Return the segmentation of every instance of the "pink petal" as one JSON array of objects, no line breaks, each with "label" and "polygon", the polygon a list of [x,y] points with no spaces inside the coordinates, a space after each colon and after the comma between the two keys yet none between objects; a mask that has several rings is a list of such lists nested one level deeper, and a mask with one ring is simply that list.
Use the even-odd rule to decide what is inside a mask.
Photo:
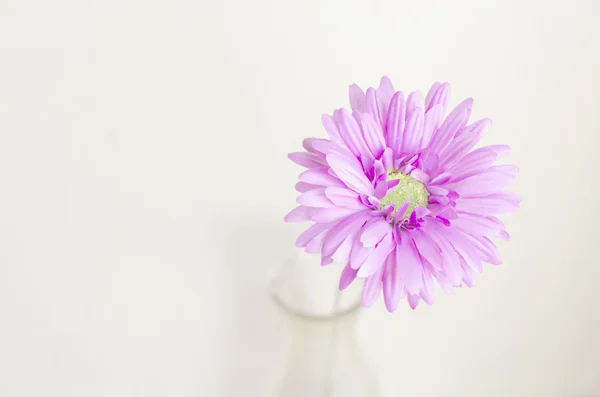
[{"label": "pink petal", "polygon": [[470,116],[473,102],[472,98],[468,98],[456,107],[444,121],[439,129],[435,133],[432,138],[429,147],[432,152],[438,154],[442,153],[458,131],[465,126]]},{"label": "pink petal", "polygon": [[384,300],[386,307],[389,312],[394,312],[398,305],[399,301],[405,294],[398,272],[394,251],[391,252],[386,262],[383,280],[383,284]]},{"label": "pink petal", "polygon": [[310,254],[316,254],[322,251],[323,240],[325,233],[321,233],[316,236],[307,244],[304,251]]},{"label": "pink petal", "polygon": [[396,245],[393,240],[391,230],[373,250],[369,255],[361,266],[357,274],[360,278],[369,277],[384,267],[385,262],[388,256],[395,247]]},{"label": "pink petal", "polygon": [[415,310],[417,307],[420,301],[420,297],[417,295],[410,295],[410,293],[407,297],[407,300],[411,309]]},{"label": "pink petal", "polygon": [[304,148],[307,152],[315,153],[315,151],[313,147],[314,142],[319,141],[323,141],[323,139],[315,138],[305,138],[302,143],[302,144]]},{"label": "pink petal", "polygon": [[359,170],[343,158],[335,155],[327,155],[327,162],[338,177],[350,188],[359,193],[370,195],[374,194],[374,189],[371,183],[360,169]]},{"label": "pink petal", "polygon": [[518,204],[509,201],[505,198],[502,198],[489,196],[487,197],[468,197],[464,198],[462,197],[456,200],[456,211],[463,213],[468,213],[483,216],[492,216],[514,212],[518,210]]},{"label": "pink petal", "polygon": [[505,187],[512,183],[515,176],[508,173],[486,171],[487,172],[469,177],[458,182],[446,184],[445,188],[455,191],[459,194],[460,197],[478,197],[487,196],[493,193],[500,191]]},{"label": "pink petal", "polygon": [[361,118],[362,127],[365,141],[370,151],[375,158],[379,158],[383,152],[386,144],[382,129],[380,124],[375,121],[370,115],[365,113],[360,116]]},{"label": "pink petal", "polygon": [[435,304],[435,285],[434,280],[432,274],[428,270],[424,269],[423,273],[422,286],[419,294],[424,301],[429,305]]},{"label": "pink petal", "polygon": [[463,272],[462,280],[464,284],[465,285],[470,288],[474,287],[475,285],[475,278],[472,270],[467,264],[464,260],[461,260],[461,268]]},{"label": "pink petal", "polygon": [[338,145],[339,145],[346,149],[347,148],[342,138],[339,130],[334,118],[331,115],[323,114],[321,118],[322,124],[331,140]]},{"label": "pink petal", "polygon": [[359,199],[359,194],[351,190],[346,188],[330,187],[325,190],[325,195],[331,202],[337,206],[348,208],[361,209],[366,209],[366,207]]},{"label": "pink petal", "polygon": [[489,168],[493,162],[497,160],[499,156],[505,153],[509,150],[508,146],[488,146],[477,149],[466,155],[455,165],[448,170],[449,173],[453,182],[462,180],[470,176],[478,174],[483,172]]},{"label": "pink petal", "polygon": [[410,205],[410,201],[406,201],[404,204],[402,204],[396,213],[395,219],[398,221],[400,221],[405,215]]},{"label": "pink petal", "polygon": [[424,115],[424,109],[423,96],[418,90],[410,94],[407,101],[406,123],[403,134],[403,139],[401,151],[403,153],[414,153],[420,148],[420,144],[423,131]]},{"label": "pink petal", "polygon": [[287,214],[284,218],[284,222],[302,222],[311,220],[313,209],[304,206],[300,206],[295,208]]},{"label": "pink petal", "polygon": [[504,230],[504,226],[497,218],[491,217],[484,217],[467,213],[461,215],[457,219],[452,222],[453,226],[473,235],[486,236],[495,235]]},{"label": "pink petal", "polygon": [[374,247],[365,247],[358,241],[356,236],[352,248],[350,256],[350,263],[353,268],[359,269],[374,249]]},{"label": "pink petal", "polygon": [[342,146],[334,142],[327,140],[315,140],[312,144],[314,151],[323,155],[334,154],[347,159],[350,161],[354,161],[359,167],[361,165],[351,152],[346,148],[345,144]]},{"label": "pink petal", "polygon": [[455,164],[467,154],[477,143],[491,124],[491,119],[482,119],[464,128],[450,143],[440,156],[442,160],[440,167],[444,170]]},{"label": "pink petal", "polygon": [[330,224],[323,224],[317,223],[312,225],[308,228],[297,238],[296,243],[296,247],[304,247],[312,240],[320,234],[326,231],[333,226]]},{"label": "pink petal", "polygon": [[476,250],[470,242],[465,238],[463,233],[455,232],[450,240],[452,245],[468,266],[479,273],[483,271],[481,259]]},{"label": "pink petal", "polygon": [[374,120],[381,125],[383,120],[382,112],[379,106],[380,101],[378,99],[376,90],[372,88],[368,88],[366,94],[366,113],[371,115]]},{"label": "pink petal", "polygon": [[348,110],[343,108],[339,110],[339,118],[338,123],[340,130],[341,136],[352,154],[353,154],[357,157],[362,156],[371,156],[363,137],[362,131],[357,121]]},{"label": "pink petal", "polygon": [[412,177],[418,181],[423,183],[426,184],[430,181],[429,175],[428,175],[423,171],[417,168],[410,173],[411,177]]},{"label": "pink petal", "polygon": [[503,230],[496,235],[499,238],[507,241],[510,240],[510,234],[504,230]]},{"label": "pink petal", "polygon": [[325,194],[326,188],[320,188],[318,189],[314,189],[303,193],[296,199],[297,203],[309,207],[328,208],[335,207],[335,204],[328,199]]},{"label": "pink petal", "polygon": [[325,161],[321,157],[314,153],[304,152],[296,152],[288,154],[288,158],[297,164],[304,167],[309,168],[314,168],[323,167],[327,165]]},{"label": "pink petal", "polygon": [[465,233],[464,232],[464,237],[471,243],[473,247],[478,253],[484,261],[491,264],[498,265],[503,262],[495,244],[485,237],[478,237]]},{"label": "pink petal", "polygon": [[513,178],[515,178],[519,171],[518,167],[514,165],[496,165],[498,166],[493,166],[488,169],[489,172],[496,172],[504,174]]},{"label": "pink petal", "polygon": [[327,169],[321,168],[316,168],[314,169],[309,169],[305,171],[299,175],[299,180],[309,184],[330,187],[345,187],[346,185],[341,181],[337,178],[333,176],[328,173]]},{"label": "pink petal", "polygon": [[421,287],[422,275],[422,264],[413,242],[412,239],[404,239],[403,243],[396,247],[396,259],[399,276],[405,286],[408,293],[411,294],[418,294]]},{"label": "pink petal", "polygon": [[448,190],[439,186],[428,186],[427,189],[431,195],[433,195],[446,196],[449,192]]},{"label": "pink petal", "polygon": [[442,173],[434,178],[430,181],[430,185],[443,185],[449,181],[451,179],[452,175],[448,173]]},{"label": "pink petal", "polygon": [[[333,263],[333,259],[331,257],[323,256],[321,258],[321,266],[325,266]],[[316,254],[320,249],[315,252]]]},{"label": "pink petal", "polygon": [[351,109],[361,112],[365,112],[366,106],[365,108],[365,103],[366,99],[365,94],[361,88],[357,84],[352,84],[349,88],[349,97]]},{"label": "pink petal", "polygon": [[[379,86],[377,90],[377,96],[380,101],[380,109],[382,104],[384,104],[386,108],[395,92],[395,90],[390,80],[387,76],[383,76],[380,81]],[[385,119],[386,111],[383,111],[384,115],[383,119]]]},{"label": "pink petal", "polygon": [[400,150],[402,143],[402,135],[404,131],[406,109],[404,96],[402,92],[396,92],[393,96],[391,100],[387,116],[385,129],[387,146],[392,149],[393,153],[400,154]]},{"label": "pink petal", "polygon": [[[425,103],[426,109],[428,111],[438,104],[442,106],[442,113],[444,114],[447,108],[449,102],[450,96],[450,84],[446,82],[438,85],[434,84],[428,93]],[[435,91],[433,90],[435,86]]]},{"label": "pink petal", "polygon": [[448,240],[448,235],[445,229],[445,226],[434,226],[428,229],[429,235],[433,237],[435,241],[440,248],[440,252],[443,260],[443,269],[452,285],[459,286],[462,280],[462,271],[460,268],[460,259],[457,252]]},{"label": "pink petal", "polygon": [[362,226],[370,217],[369,211],[362,211],[345,219],[330,229],[325,237],[322,254],[329,256],[335,252],[346,237],[354,234],[358,232]]},{"label": "pink petal", "polygon": [[350,235],[344,239],[341,245],[337,249],[331,257],[335,263],[343,264],[348,263],[354,238],[354,235]]},{"label": "pink petal", "polygon": [[393,166],[393,153],[391,148],[387,147],[384,151],[384,152],[382,156],[382,164],[385,170],[390,170]]},{"label": "pink petal", "polygon": [[439,246],[435,242],[432,237],[427,234],[424,230],[416,230],[410,234],[415,244],[417,249],[421,256],[425,258],[433,267],[441,271],[443,267],[443,262],[442,257]]},{"label": "pink petal", "polygon": [[424,116],[423,131],[420,143],[418,148],[424,148],[428,147],[435,132],[437,131],[441,124],[443,119],[443,113],[444,113],[442,105],[438,104],[427,111]]},{"label": "pink petal", "polygon": [[382,285],[383,287],[382,277],[384,269],[384,266],[381,266],[377,272],[365,280],[363,287],[361,302],[362,300],[362,306],[366,308],[370,307],[376,302],[378,298],[381,293]]},{"label": "pink petal", "polygon": [[340,278],[339,289],[342,290],[346,289],[351,283],[355,280],[357,271],[356,270],[351,268],[349,264],[347,264],[343,270]]},{"label": "pink petal", "polygon": [[365,227],[360,237],[360,242],[365,246],[369,247],[374,246],[382,240],[387,234],[391,233],[391,225],[383,220],[384,219],[379,219],[369,225]]},{"label": "pink petal", "polygon": [[298,182],[297,184],[296,182],[295,189],[299,192],[305,192],[314,189],[322,187],[318,185],[314,185],[303,182]]},{"label": "pink petal", "polygon": [[334,222],[339,221],[349,216],[357,213],[357,209],[352,209],[337,207],[333,207],[331,208],[316,208],[312,211],[311,220],[315,222],[324,223]]},{"label": "pink petal", "polygon": [[428,108],[429,110],[431,101],[436,91],[441,84],[437,81],[433,83],[427,94],[425,98],[425,104],[427,110]]}]

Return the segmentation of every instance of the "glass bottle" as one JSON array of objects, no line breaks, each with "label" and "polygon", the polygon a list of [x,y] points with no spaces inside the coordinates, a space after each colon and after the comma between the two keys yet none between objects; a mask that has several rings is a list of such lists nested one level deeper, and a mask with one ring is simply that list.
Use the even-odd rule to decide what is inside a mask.
[{"label": "glass bottle", "polygon": [[277,271],[271,285],[271,292],[274,302],[290,317],[291,331],[291,344],[281,378],[275,386],[274,397],[377,397],[379,393],[377,381],[365,360],[356,340],[355,327],[360,307],[360,300],[362,285],[357,281],[344,291],[339,291],[338,285],[342,267],[336,265],[320,266],[320,258],[316,255],[309,255],[299,251],[296,255],[281,266]]}]

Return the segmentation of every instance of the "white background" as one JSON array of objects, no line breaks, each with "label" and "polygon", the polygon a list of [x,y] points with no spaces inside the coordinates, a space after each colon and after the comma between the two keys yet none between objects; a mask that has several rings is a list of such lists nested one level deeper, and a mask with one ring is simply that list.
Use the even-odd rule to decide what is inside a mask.
[{"label": "white background", "polygon": [[474,117],[495,120],[483,143],[507,143],[514,149],[510,160],[522,168],[514,189],[524,197],[521,212],[505,219],[514,239],[501,247],[504,265],[486,269],[476,288],[439,296],[437,304],[412,311],[405,306],[390,316],[381,304],[362,313],[358,329],[360,343],[378,374],[385,397],[576,396],[600,395],[600,264],[598,260],[599,180],[600,2],[539,0],[369,1],[103,1],[4,1],[0,6],[0,396],[263,396],[269,391],[286,337],[286,321],[270,304],[263,285],[269,265],[289,255],[301,226],[284,224],[282,218],[294,205],[294,184],[299,168],[286,159],[287,152],[299,150],[304,136],[324,136],[319,115],[346,104],[348,84],[375,85],[384,73],[402,90],[426,90],[435,79],[451,81],[454,105],[467,96],[475,97]]}]

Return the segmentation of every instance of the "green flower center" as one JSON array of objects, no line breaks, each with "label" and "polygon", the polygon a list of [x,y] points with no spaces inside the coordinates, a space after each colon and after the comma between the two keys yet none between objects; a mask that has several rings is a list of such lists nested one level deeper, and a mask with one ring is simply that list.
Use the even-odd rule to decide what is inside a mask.
[{"label": "green flower center", "polygon": [[410,176],[397,171],[393,170],[388,173],[387,181],[400,180],[399,184],[380,201],[380,208],[383,209],[391,204],[395,204],[394,216],[402,205],[408,201],[410,204],[403,218],[408,218],[417,206],[427,207],[428,203],[429,193],[424,184]]}]

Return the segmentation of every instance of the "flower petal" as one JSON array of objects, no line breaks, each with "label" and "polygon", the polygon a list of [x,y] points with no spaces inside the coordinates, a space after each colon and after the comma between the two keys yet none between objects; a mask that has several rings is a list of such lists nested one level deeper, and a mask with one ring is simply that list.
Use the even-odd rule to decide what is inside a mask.
[{"label": "flower petal", "polygon": [[410,234],[415,244],[417,249],[421,256],[425,258],[433,267],[439,270],[443,270],[443,261],[439,246],[435,242],[432,237],[427,234],[425,230],[416,230]]},{"label": "flower petal", "polygon": [[366,209],[366,206],[361,202],[359,198],[359,194],[352,190],[351,189],[335,187],[330,187],[325,190],[325,194],[328,199],[337,206],[347,208],[362,209]]},{"label": "flower petal", "polygon": [[328,208],[335,207],[335,205],[332,201],[327,198],[325,194],[326,188],[318,188],[302,193],[296,200],[297,203],[309,207]]},{"label": "flower petal", "polygon": [[361,266],[357,274],[357,276],[362,278],[371,276],[384,267],[385,262],[388,256],[395,247],[396,245],[392,237],[391,228],[389,232],[373,250]]},{"label": "flower petal", "polygon": [[424,148],[428,147],[434,134],[439,128],[441,124],[443,119],[444,111],[442,105],[438,104],[429,109],[424,116],[423,130],[419,148]]},{"label": "flower petal", "polygon": [[383,278],[383,289],[385,306],[389,312],[394,312],[398,305],[400,299],[406,295],[406,293],[401,283],[397,267],[394,250],[387,258]]},{"label": "flower petal", "polygon": [[352,84],[349,88],[349,98],[351,109],[361,112],[365,112],[366,106],[365,108],[365,103],[366,99],[365,94],[361,88],[357,84]]},{"label": "flower petal", "polygon": [[309,168],[317,168],[327,166],[326,162],[319,156],[315,153],[303,152],[294,152],[288,154],[288,158],[297,164],[304,167]]},{"label": "flower petal", "polygon": [[448,116],[444,121],[441,126],[434,134],[431,140],[429,147],[432,152],[439,155],[446,148],[457,132],[465,126],[470,116],[473,102],[472,98],[468,98],[456,107]]},{"label": "flower petal", "polygon": [[380,102],[379,106],[382,111],[382,120],[385,120],[387,113],[387,108],[395,91],[390,79],[386,76],[382,76],[379,86],[377,90],[377,96]]},{"label": "flower petal", "polygon": [[314,185],[303,182],[297,182],[295,186],[295,190],[302,193],[313,189],[319,188],[322,186],[316,185]]},{"label": "flower petal", "polygon": [[477,143],[491,124],[491,119],[482,119],[464,128],[450,143],[440,156],[441,160],[440,169],[445,170],[455,164],[467,154]]},{"label": "flower petal", "polygon": [[485,237],[478,237],[467,233],[463,233],[463,236],[471,243],[473,247],[478,253],[484,261],[491,264],[498,265],[502,263],[502,260],[500,255],[495,244]]},{"label": "flower petal", "polygon": [[387,234],[391,233],[392,228],[391,225],[381,218],[370,224],[371,225],[366,226],[360,237],[360,242],[365,246],[374,246],[382,240]]},{"label": "flower petal", "polygon": [[314,208],[314,209],[311,215],[311,220],[315,222],[324,223],[339,221],[358,212],[356,209],[352,209],[337,207],[333,207],[331,208]]},{"label": "flower petal", "polygon": [[366,247],[361,244],[358,240],[359,236],[356,236],[353,244],[350,256],[350,263],[353,268],[359,269],[374,249],[374,247]]},{"label": "flower petal", "polygon": [[361,211],[345,219],[330,229],[325,237],[322,254],[329,256],[335,252],[346,237],[356,234],[367,220],[371,217],[368,211]]},{"label": "flower petal", "polygon": [[503,224],[496,217],[485,217],[471,214],[463,213],[456,219],[452,223],[453,226],[467,233],[478,236],[492,236],[501,233],[505,228]]},{"label": "flower petal", "polygon": [[348,263],[354,238],[354,235],[349,235],[351,236],[346,237],[331,257],[335,263],[343,264]]},{"label": "flower petal", "polygon": [[359,169],[354,166],[345,159],[336,155],[326,155],[327,162],[338,177],[350,188],[359,193],[370,195],[374,194],[374,187],[364,174],[361,169]]},{"label": "flower petal", "polygon": [[288,213],[284,218],[284,222],[302,222],[311,220],[312,214],[314,209],[303,206],[298,206]]},{"label": "flower petal", "polygon": [[402,244],[396,247],[396,261],[397,263],[399,276],[408,293],[411,294],[418,294],[421,288],[422,276],[422,264],[419,256],[412,239],[404,239]]},{"label": "flower petal", "polygon": [[459,194],[460,197],[480,197],[487,196],[493,193],[500,191],[505,187],[512,183],[515,177],[514,174],[499,172],[492,172],[488,171],[481,174],[475,175],[455,183],[451,183],[444,186],[447,189],[455,191]]},{"label": "flower petal", "polygon": [[428,305],[432,305],[435,301],[435,285],[433,277],[429,270],[424,269],[423,273],[422,286],[419,295]]},{"label": "flower petal", "polygon": [[342,290],[346,289],[355,279],[356,277],[357,270],[351,268],[349,264],[347,264],[344,268],[343,270],[340,278],[339,289]]},{"label": "flower petal", "polygon": [[381,125],[384,119],[383,118],[382,112],[379,106],[380,102],[378,99],[376,90],[373,88],[369,88],[366,92],[366,113],[371,115],[374,120]]},{"label": "flower petal", "polygon": [[383,286],[382,277],[384,269],[384,266],[381,266],[374,274],[366,279],[363,288],[361,302],[362,300],[362,306],[366,308],[371,307],[377,300],[381,293],[382,287]]},{"label": "flower petal", "polygon": [[480,173],[483,172],[489,168],[493,162],[509,151],[509,147],[507,146],[495,145],[497,146],[488,146],[479,148],[465,156],[446,172],[451,176],[451,181],[455,182]]},{"label": "flower petal", "polygon": [[428,111],[434,107],[439,104],[442,108],[442,114],[445,114],[447,107],[449,103],[450,95],[450,83],[445,82],[441,84],[437,83],[434,84],[428,93],[425,102],[426,110]]},{"label": "flower petal", "polygon": [[341,146],[345,149],[348,149],[342,138],[338,127],[334,118],[327,114],[323,114],[321,117],[322,124],[331,140],[333,142]]},{"label": "flower petal", "polygon": [[488,196],[486,197],[462,197],[456,200],[456,210],[461,213],[468,213],[483,216],[492,216],[515,212],[518,208],[518,203],[511,202],[511,201],[504,197],[498,197]]},{"label": "flower petal", "polygon": [[424,115],[424,109],[423,96],[418,90],[410,94],[407,101],[406,122],[403,134],[401,152],[410,154],[414,153],[420,148],[420,144],[423,131]]},{"label": "flower petal", "polygon": [[420,301],[420,297],[417,295],[411,295],[409,294],[407,298],[407,300],[411,309],[415,310],[417,307]]},{"label": "flower petal", "polygon": [[297,247],[305,247],[312,240],[320,234],[326,231],[333,226],[331,224],[315,223],[308,228],[302,233],[300,235],[297,239],[295,243]]},{"label": "flower petal", "polygon": [[352,154],[357,157],[362,156],[372,156],[366,145],[359,125],[356,120],[348,110],[341,108],[339,111],[338,125],[340,130],[341,137]]},{"label": "flower petal", "polygon": [[404,131],[406,109],[404,96],[402,92],[398,91],[392,96],[386,120],[385,128],[386,134],[385,136],[388,148],[389,146],[395,154],[399,155],[402,142],[402,135]]},{"label": "flower petal", "polygon": [[305,171],[299,175],[299,180],[306,183],[316,185],[328,187],[345,187],[346,185],[339,179],[332,175],[328,173],[327,169],[323,168],[313,168]]},{"label": "flower petal", "polygon": [[362,129],[364,134],[364,138],[367,145],[374,158],[379,158],[382,154],[385,148],[386,144],[382,129],[380,124],[375,121],[370,114],[365,113],[359,116],[362,125]]}]

